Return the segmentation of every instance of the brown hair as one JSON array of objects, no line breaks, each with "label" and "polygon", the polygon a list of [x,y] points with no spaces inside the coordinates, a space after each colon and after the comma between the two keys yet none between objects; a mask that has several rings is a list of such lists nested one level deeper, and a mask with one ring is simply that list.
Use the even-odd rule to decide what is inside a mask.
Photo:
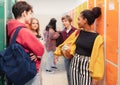
[{"label": "brown hair", "polygon": [[27,3],[28,2],[22,1],[18,1],[20,2],[15,3],[12,8],[12,12],[13,12],[15,18],[17,18],[21,17],[22,14],[25,10],[27,12],[31,10],[33,13],[32,6]]},{"label": "brown hair", "polygon": [[62,20],[67,19],[71,24],[72,20],[71,16],[67,15],[65,15],[60,19]]}]

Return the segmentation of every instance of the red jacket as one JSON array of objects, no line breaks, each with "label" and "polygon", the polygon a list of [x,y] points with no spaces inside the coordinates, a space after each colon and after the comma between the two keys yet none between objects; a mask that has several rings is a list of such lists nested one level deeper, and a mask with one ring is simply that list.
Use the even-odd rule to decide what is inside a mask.
[{"label": "red jacket", "polygon": [[[23,46],[26,51],[32,53],[34,53],[36,56],[41,57],[42,57],[42,56],[44,52],[44,45],[43,47],[42,42],[41,44],[39,40],[38,42],[38,40],[34,34],[28,29],[27,28],[24,23],[22,23],[16,20],[10,20],[8,23],[8,29],[7,27],[8,31],[8,36],[10,37],[10,41],[15,31],[18,26],[23,26],[24,28],[19,31],[16,41]],[[40,66],[40,62],[38,59],[36,62],[36,69],[39,70]]]}]

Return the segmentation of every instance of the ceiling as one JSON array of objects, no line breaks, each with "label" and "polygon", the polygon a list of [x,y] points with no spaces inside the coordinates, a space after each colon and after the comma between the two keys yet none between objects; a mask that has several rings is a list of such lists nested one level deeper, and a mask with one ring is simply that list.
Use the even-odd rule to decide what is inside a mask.
[{"label": "ceiling", "polygon": [[62,14],[68,11],[73,8],[77,5],[86,0],[80,0],[82,1],[78,0],[24,0],[26,1],[32,5],[33,7],[34,13],[39,14],[50,14],[48,15],[53,14]]}]

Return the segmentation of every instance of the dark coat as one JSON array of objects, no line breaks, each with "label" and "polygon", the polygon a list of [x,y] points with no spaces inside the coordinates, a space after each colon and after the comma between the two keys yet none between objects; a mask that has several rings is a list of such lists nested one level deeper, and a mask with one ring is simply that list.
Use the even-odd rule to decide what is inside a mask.
[{"label": "dark coat", "polygon": [[56,43],[57,46],[64,42],[76,29],[76,28],[72,26],[72,28],[67,34],[66,29],[65,27],[64,30],[58,33],[61,35],[57,38]]}]

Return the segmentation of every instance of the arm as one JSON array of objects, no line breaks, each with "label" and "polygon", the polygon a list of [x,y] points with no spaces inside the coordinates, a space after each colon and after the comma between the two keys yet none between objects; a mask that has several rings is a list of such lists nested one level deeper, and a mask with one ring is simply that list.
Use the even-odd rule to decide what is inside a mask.
[{"label": "arm", "polygon": [[92,79],[92,85],[98,85],[99,83],[99,81],[95,79]]},{"label": "arm", "polygon": [[100,80],[103,79],[104,75],[104,46],[102,36],[98,35],[96,38],[94,43],[92,52],[89,66],[89,70],[91,73],[92,79]]},{"label": "arm", "polygon": [[49,31],[49,35],[50,39],[56,39],[60,36],[58,32],[56,32],[52,29],[50,27]]},{"label": "arm", "polygon": [[44,52],[44,46],[42,44],[30,30],[26,29],[22,29],[22,31],[21,29],[18,35],[17,42],[18,42],[26,49],[30,52],[35,54],[36,56],[40,58],[43,54]]},{"label": "arm", "polygon": [[74,53],[74,49],[75,51],[76,45],[73,43],[75,43],[76,40],[78,36],[78,33],[76,36],[77,30],[73,32],[64,42],[57,47],[54,53],[56,56],[61,56],[62,54],[61,50],[63,45],[67,44],[74,44],[74,45],[71,46],[70,49],[70,54],[73,55]]}]

